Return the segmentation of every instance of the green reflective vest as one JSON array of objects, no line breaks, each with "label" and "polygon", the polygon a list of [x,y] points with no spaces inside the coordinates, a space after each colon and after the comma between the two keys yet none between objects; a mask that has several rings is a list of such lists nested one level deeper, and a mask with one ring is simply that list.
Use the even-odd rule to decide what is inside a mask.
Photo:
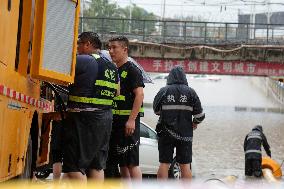
[{"label": "green reflective vest", "polygon": [[94,84],[93,85],[93,94],[89,96],[78,96],[70,94],[69,97],[69,101],[78,103],[91,104],[92,106],[93,107],[101,109],[112,109],[113,99],[115,97],[118,87],[118,71],[115,65],[112,63],[106,60],[101,58],[100,56],[96,54],[92,54],[92,55],[96,60],[98,64],[98,75],[96,80]]}]

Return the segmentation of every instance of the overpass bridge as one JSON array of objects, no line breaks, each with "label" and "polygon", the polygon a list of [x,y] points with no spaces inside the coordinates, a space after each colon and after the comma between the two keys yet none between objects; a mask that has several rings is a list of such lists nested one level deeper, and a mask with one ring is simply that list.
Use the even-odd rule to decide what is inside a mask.
[{"label": "overpass bridge", "polygon": [[168,72],[173,66],[178,65],[182,66],[187,73],[204,74],[246,75],[280,77],[284,77],[284,25],[266,24],[234,23],[206,22],[176,21],[178,20],[136,20],[109,18],[98,18],[80,17],[81,31],[91,30],[97,32],[105,43],[111,37],[115,35],[124,35],[130,39],[130,55],[138,61],[146,71],[155,72]]}]

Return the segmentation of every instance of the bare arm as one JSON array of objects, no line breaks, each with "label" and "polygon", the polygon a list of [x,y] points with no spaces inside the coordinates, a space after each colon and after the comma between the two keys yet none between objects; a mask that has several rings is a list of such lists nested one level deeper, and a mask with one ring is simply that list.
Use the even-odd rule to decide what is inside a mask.
[{"label": "bare arm", "polygon": [[118,85],[117,91],[115,95],[115,96],[119,96],[120,94],[120,82],[119,80]]},{"label": "bare arm", "polygon": [[137,87],[139,88],[135,88],[133,91],[135,95],[135,97],[133,105],[131,112],[131,113],[126,124],[126,130],[125,132],[126,136],[132,135],[135,129],[135,120],[139,112],[144,98],[144,94],[143,87]]}]

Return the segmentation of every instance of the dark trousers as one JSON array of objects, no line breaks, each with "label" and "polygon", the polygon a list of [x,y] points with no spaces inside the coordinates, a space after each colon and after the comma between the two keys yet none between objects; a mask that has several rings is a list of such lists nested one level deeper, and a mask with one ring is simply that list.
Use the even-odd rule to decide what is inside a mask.
[{"label": "dark trousers", "polygon": [[245,162],[245,174],[246,176],[250,176],[261,177],[262,176],[261,159],[246,159]]}]

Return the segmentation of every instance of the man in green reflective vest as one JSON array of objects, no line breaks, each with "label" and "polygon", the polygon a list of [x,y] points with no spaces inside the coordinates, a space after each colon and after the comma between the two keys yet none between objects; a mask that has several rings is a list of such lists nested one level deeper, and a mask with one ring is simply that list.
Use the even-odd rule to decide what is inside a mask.
[{"label": "man in green reflective vest", "polygon": [[143,77],[141,71],[132,62],[128,61],[128,54],[129,42],[127,38],[123,36],[115,37],[109,40],[109,52],[113,61],[117,65],[120,78],[120,95],[114,98],[113,121],[113,127],[110,142],[110,153],[109,154],[111,161],[117,161],[120,167],[120,173],[123,178],[131,178],[141,180],[142,178],[142,174],[139,165],[139,154],[140,132],[140,116],[142,116],[144,112],[142,106],[144,96],[143,87],[144,89]]},{"label": "man in green reflective vest", "polygon": [[102,44],[97,34],[92,32],[84,32],[79,35],[78,46],[78,52],[75,73],[75,77],[74,84],[70,87],[68,103],[67,106],[68,112],[64,129],[64,142],[63,171],[66,173],[67,177],[73,179],[86,180],[86,173],[90,179],[104,179],[104,170],[106,166],[106,162],[107,158],[112,124],[112,110],[113,98],[117,95],[119,78],[116,65],[100,56],[99,52]]}]

